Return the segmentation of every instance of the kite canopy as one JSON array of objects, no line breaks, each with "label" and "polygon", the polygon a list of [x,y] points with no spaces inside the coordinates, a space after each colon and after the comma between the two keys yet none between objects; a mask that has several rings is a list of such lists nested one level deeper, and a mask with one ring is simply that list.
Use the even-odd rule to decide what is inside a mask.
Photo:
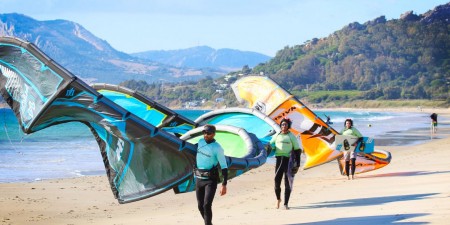
[{"label": "kite canopy", "polygon": [[265,144],[269,142],[272,135],[281,131],[279,125],[269,117],[255,109],[243,108],[228,108],[224,109],[221,109],[209,112],[202,115],[194,121],[201,125],[209,124],[213,124],[228,125],[243,128],[248,132],[253,134]]},{"label": "kite canopy", "polygon": [[101,94],[120,106],[134,114],[152,125],[179,136],[196,127],[195,122],[156,102],[138,92],[121,86],[102,83],[104,84],[92,84],[91,86]]},{"label": "kite canopy", "polygon": [[90,128],[98,143],[113,193],[120,203],[126,203],[157,195],[183,182],[191,176],[196,149],[194,145],[190,144],[159,128],[149,123],[105,97],[53,61],[34,45],[16,38],[0,37],[0,92],[2,96],[15,113],[22,129],[26,133],[32,133],[45,128],[62,123],[73,122],[81,122]]},{"label": "kite canopy", "polygon": [[[342,157],[342,153],[335,142],[336,137],[339,133],[326,123],[299,100],[268,77],[258,76],[247,76],[236,81],[232,86],[232,88],[238,100],[242,102],[247,102],[249,108],[257,109],[271,118],[278,123],[284,118],[290,118],[293,122],[290,131],[300,137],[306,157],[306,161],[303,168],[307,169],[315,167],[333,160]],[[380,158],[370,154],[374,153],[373,144],[367,145],[357,158],[357,167],[365,167],[367,168],[359,168],[359,171],[365,172],[373,170],[381,167],[366,166],[368,163],[358,163],[363,160],[372,160],[374,164],[380,164],[387,165],[390,161],[390,157]]]}]

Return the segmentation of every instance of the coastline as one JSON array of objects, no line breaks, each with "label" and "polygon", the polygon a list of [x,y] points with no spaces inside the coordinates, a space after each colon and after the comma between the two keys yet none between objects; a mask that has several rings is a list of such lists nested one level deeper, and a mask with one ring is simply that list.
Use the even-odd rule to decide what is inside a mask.
[{"label": "coastline", "polygon": [[315,111],[316,110],[323,110],[344,111],[362,111],[381,112],[401,112],[422,113],[430,113],[430,114],[434,112],[440,114],[450,114],[450,108],[411,108],[400,107],[396,108],[312,108],[311,110]]},{"label": "coastline", "polygon": [[[417,107],[413,108],[409,107],[402,107],[380,108],[348,108],[326,107],[309,107],[312,111],[319,110],[319,111],[323,110],[342,111],[362,111],[385,112],[415,112],[432,113],[434,112],[440,114],[450,114],[450,108],[426,107]],[[210,108],[196,107],[194,108],[173,108],[173,110],[215,110],[220,108]],[[1,103],[0,101],[0,109],[3,108],[11,108],[5,103]]]},{"label": "coastline", "polygon": [[[291,210],[275,209],[275,199],[273,191],[273,166],[269,163],[229,181],[227,196],[216,195],[213,205],[213,224],[364,224],[391,224],[396,223],[419,224],[446,224],[450,219],[450,173],[448,164],[450,139],[447,135],[441,139],[432,139],[426,143],[410,146],[376,146],[391,152],[393,156],[391,164],[379,170],[357,175],[355,180],[348,180],[340,174],[335,161],[307,170],[301,171],[296,178],[290,202]],[[106,175],[73,178],[48,180],[25,183],[8,183],[0,184],[1,193],[0,200],[0,224],[97,224],[101,225],[120,224],[203,224],[197,209],[194,192],[176,195],[171,191],[140,201],[121,205],[113,198]],[[441,133],[450,133],[450,128],[442,128]],[[443,118],[441,123],[449,123],[448,117]]]}]

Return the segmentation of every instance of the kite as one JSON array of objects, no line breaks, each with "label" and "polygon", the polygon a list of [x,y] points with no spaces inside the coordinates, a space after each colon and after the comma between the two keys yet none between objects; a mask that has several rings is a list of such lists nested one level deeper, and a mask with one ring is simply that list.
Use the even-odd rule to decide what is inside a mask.
[{"label": "kite", "polygon": [[[51,126],[71,122],[79,122],[89,127],[99,146],[106,172],[114,197],[121,203],[127,203],[151,197],[171,189],[178,193],[182,193],[193,190],[195,181],[192,172],[194,167],[196,152],[196,141],[202,128],[198,124],[153,101],[138,93],[119,86],[104,84],[90,86],[55,62],[33,44],[13,37],[0,37],[0,94],[13,111],[23,132],[27,134],[33,133]],[[230,175],[230,179],[265,163],[267,158],[267,153],[260,139],[254,134],[242,128],[217,124],[217,138],[221,144],[225,145],[228,139],[241,146],[233,146],[233,151],[225,149]]]},{"label": "kite", "polygon": [[[290,118],[293,122],[291,130],[301,141],[306,157],[306,161],[302,169],[309,169],[342,157],[342,144],[336,142],[336,138],[340,134],[325,122],[294,96],[281,87],[270,78],[261,76],[248,76],[240,79],[233,83],[232,87],[237,99],[241,102],[248,102],[248,107],[258,110],[271,118],[278,123],[282,119],[286,117]],[[374,149],[374,140],[364,136],[365,148],[360,148],[360,142],[356,148],[358,155],[356,160],[357,172],[359,173],[371,171],[386,166],[391,161],[391,154],[386,151]],[[343,171],[342,163],[339,163],[340,170]]]},{"label": "kite", "polygon": [[54,125],[70,122],[80,122],[88,126],[96,139],[100,148],[109,182],[113,193],[120,203],[126,203],[150,197],[163,192],[184,181],[191,175],[196,148],[193,144],[188,143],[165,131],[147,122],[108,99],[52,60],[32,44],[15,38],[0,37],[0,93],[15,114],[24,133],[29,134]]}]

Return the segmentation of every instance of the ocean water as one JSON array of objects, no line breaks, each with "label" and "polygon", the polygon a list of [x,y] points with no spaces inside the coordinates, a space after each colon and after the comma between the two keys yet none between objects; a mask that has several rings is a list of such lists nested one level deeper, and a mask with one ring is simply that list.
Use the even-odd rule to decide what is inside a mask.
[{"label": "ocean water", "polygon": [[[27,135],[22,132],[12,110],[3,108],[0,112],[0,183],[15,182],[29,182],[43,179],[62,178],[92,175],[105,175],[104,167],[98,146],[88,128],[80,123],[71,123],[58,125]],[[352,111],[347,112],[337,111],[315,111],[316,115],[325,120],[327,115],[331,117],[332,127],[338,131],[342,130],[345,118],[353,118],[355,126],[359,129],[364,136],[374,137],[377,145],[411,145],[430,140],[429,128],[430,124],[429,114],[421,113],[356,112]],[[178,110],[177,112],[192,120],[209,111],[205,110]]]}]

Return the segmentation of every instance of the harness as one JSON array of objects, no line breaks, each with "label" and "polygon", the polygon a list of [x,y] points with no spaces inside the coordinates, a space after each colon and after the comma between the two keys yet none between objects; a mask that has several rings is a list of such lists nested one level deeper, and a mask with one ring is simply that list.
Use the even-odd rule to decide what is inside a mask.
[{"label": "harness", "polygon": [[215,179],[219,177],[218,169],[218,165],[217,165],[212,168],[208,170],[203,169],[199,169],[196,167],[194,167],[194,173],[195,177],[202,179]]}]

